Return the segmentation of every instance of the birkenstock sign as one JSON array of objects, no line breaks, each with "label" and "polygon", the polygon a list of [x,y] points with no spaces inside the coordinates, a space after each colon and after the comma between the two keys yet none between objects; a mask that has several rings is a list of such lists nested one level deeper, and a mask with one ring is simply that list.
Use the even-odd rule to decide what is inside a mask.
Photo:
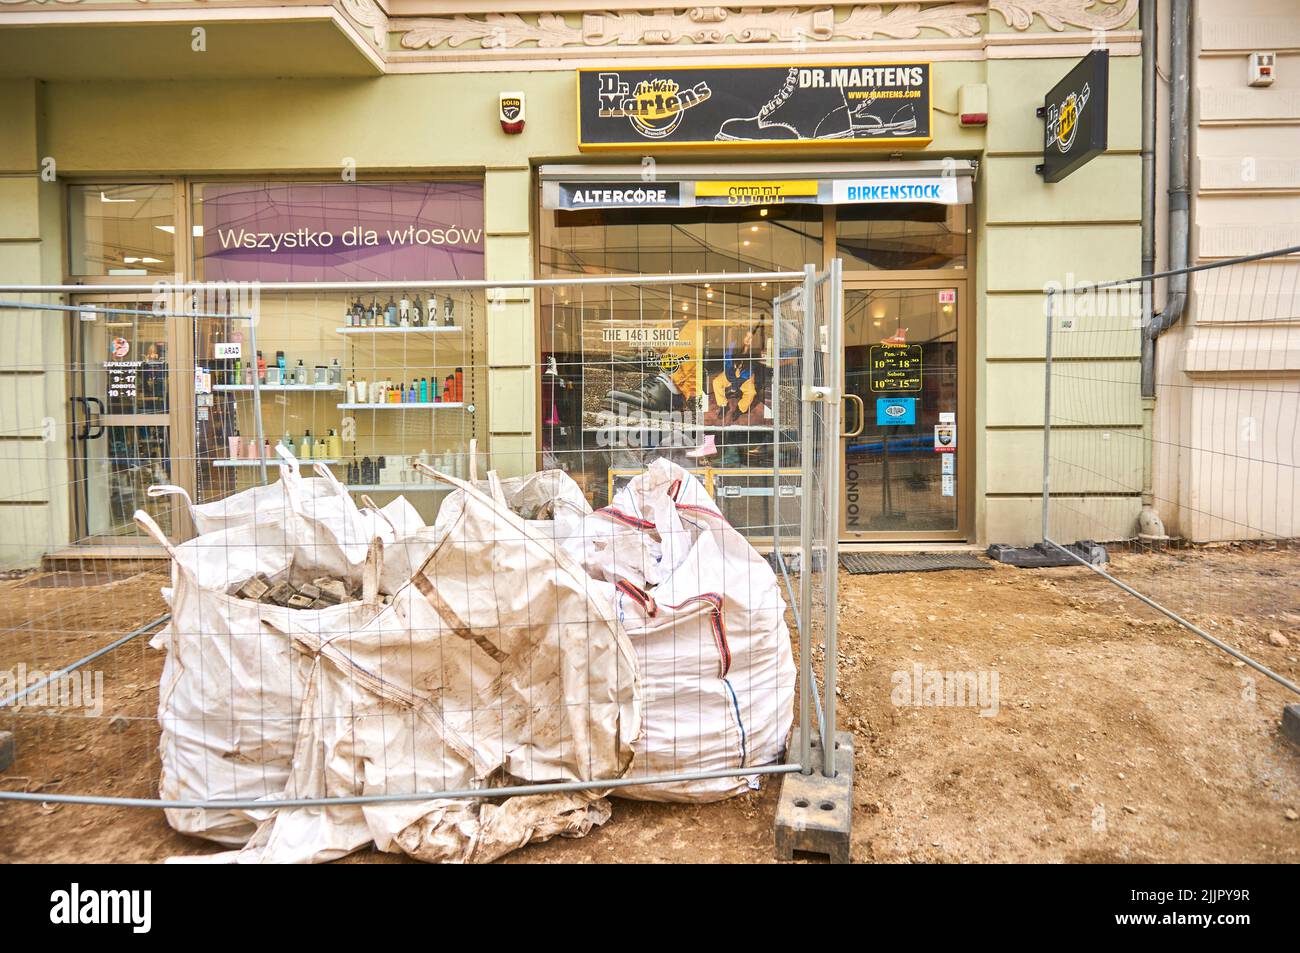
[{"label": "birkenstock sign", "polygon": [[1108,51],[1095,49],[1082,59],[1047,95],[1043,106],[1037,109],[1037,115],[1044,120],[1044,162],[1035,167],[1047,183],[1059,182],[1096,156],[1106,151],[1108,138]]},{"label": "birkenstock sign", "polygon": [[772,66],[614,69],[583,69],[578,71],[579,144],[582,149],[654,148],[783,147],[923,143],[931,140],[931,71],[928,63],[873,64],[849,63],[818,66]]}]

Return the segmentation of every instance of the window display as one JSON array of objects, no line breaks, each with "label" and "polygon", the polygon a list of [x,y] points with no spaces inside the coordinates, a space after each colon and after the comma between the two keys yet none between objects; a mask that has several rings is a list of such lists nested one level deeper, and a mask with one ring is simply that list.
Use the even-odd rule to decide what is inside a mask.
[{"label": "window display", "polygon": [[[790,287],[773,282],[692,283],[684,279],[682,284],[587,288],[558,288],[541,293],[541,438],[544,466],[568,470],[597,507],[656,456],[664,456],[700,475],[734,525],[753,535],[768,535],[773,517],[773,470],[781,440],[774,411],[777,350],[773,342],[773,299]],[[644,274],[793,271],[822,260],[822,207],[791,205],[665,209],[541,210],[541,265],[543,276],[602,273]],[[794,453],[782,450],[782,465],[793,461]]]},{"label": "window display", "polygon": [[[598,302],[579,289],[559,289],[543,296],[542,466],[562,468],[577,480],[594,506],[605,505],[622,485],[656,457],[665,457],[697,474],[739,528],[760,536],[771,525],[773,470],[782,441],[775,404],[782,396],[774,393],[779,371],[773,337],[772,289],[761,282],[601,288]],[[781,383],[784,400],[795,400],[793,384]],[[782,466],[793,462],[793,449],[782,449]]]},{"label": "window display", "polygon": [[[488,443],[480,401],[486,389],[484,308],[480,293],[440,292],[417,303],[415,293],[396,290],[363,301],[343,293],[262,295],[258,304],[257,349],[251,356],[248,322],[236,319],[207,319],[196,322],[195,354],[207,383],[196,383],[198,502],[221,498],[259,480],[262,462],[277,463],[277,443],[303,462],[329,466],[351,491],[382,497],[386,494],[406,493],[426,521],[431,523],[446,487],[424,477],[414,466],[418,461],[461,477],[470,473],[470,455]],[[254,380],[261,406],[261,440],[257,436]],[[387,301],[393,299],[394,325],[387,322]],[[426,314],[440,315],[436,324],[425,323]],[[480,454],[477,470],[486,472],[486,460]],[[216,357],[238,351],[238,357]]]}]

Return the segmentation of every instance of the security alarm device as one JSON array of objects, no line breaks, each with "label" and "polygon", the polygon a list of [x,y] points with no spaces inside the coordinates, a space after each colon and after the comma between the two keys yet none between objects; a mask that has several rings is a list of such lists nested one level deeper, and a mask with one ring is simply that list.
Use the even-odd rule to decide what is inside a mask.
[{"label": "security alarm device", "polygon": [[503,131],[509,134],[517,134],[523,131],[525,123],[525,100],[523,91],[500,92],[499,101],[499,118]]}]

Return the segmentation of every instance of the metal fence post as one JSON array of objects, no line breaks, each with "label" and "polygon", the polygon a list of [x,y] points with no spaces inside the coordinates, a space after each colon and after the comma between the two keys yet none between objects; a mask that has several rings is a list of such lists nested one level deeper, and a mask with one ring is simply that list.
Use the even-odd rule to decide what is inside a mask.
[{"label": "metal fence post", "polygon": [[1045,339],[1045,380],[1042,479],[1042,509],[1041,522],[1042,540],[1047,541],[1050,537],[1049,511],[1050,505],[1050,447],[1051,429],[1054,309],[1055,289],[1048,286],[1045,307],[1046,328]]},{"label": "metal fence post", "polygon": [[807,398],[807,391],[816,384],[814,374],[816,349],[815,292],[816,275],[814,265],[806,265],[804,271],[802,306],[802,354],[800,424],[801,517],[800,522],[800,616],[802,623],[799,634],[800,694],[800,715],[799,760],[804,774],[812,773],[811,739],[812,693],[811,628],[814,616],[812,608],[813,536],[813,503],[809,490],[811,486],[810,470],[815,460],[814,419],[812,404]]},{"label": "metal fence post", "polygon": [[839,467],[840,416],[842,395],[842,259],[837,258],[831,261],[827,291],[828,350],[826,365],[826,381],[825,459],[827,470],[825,481],[826,496],[825,559],[825,618],[823,672],[825,724],[823,739],[823,774],[828,777],[835,777],[837,668],[838,664],[838,563]]}]

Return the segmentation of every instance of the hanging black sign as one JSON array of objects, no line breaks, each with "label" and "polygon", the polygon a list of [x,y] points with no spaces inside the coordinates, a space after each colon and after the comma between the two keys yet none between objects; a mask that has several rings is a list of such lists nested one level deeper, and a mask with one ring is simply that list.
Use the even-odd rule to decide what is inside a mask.
[{"label": "hanging black sign", "polygon": [[1047,95],[1043,106],[1037,110],[1037,115],[1044,120],[1044,160],[1035,170],[1049,183],[1060,181],[1094,157],[1106,151],[1108,130],[1108,50],[1094,50],[1082,59]]},{"label": "hanging black sign", "polygon": [[931,139],[930,66],[924,63],[879,64],[853,63],[816,66],[713,67],[622,69],[583,69],[578,71],[579,143],[581,149],[690,147],[838,145],[927,142]]}]

